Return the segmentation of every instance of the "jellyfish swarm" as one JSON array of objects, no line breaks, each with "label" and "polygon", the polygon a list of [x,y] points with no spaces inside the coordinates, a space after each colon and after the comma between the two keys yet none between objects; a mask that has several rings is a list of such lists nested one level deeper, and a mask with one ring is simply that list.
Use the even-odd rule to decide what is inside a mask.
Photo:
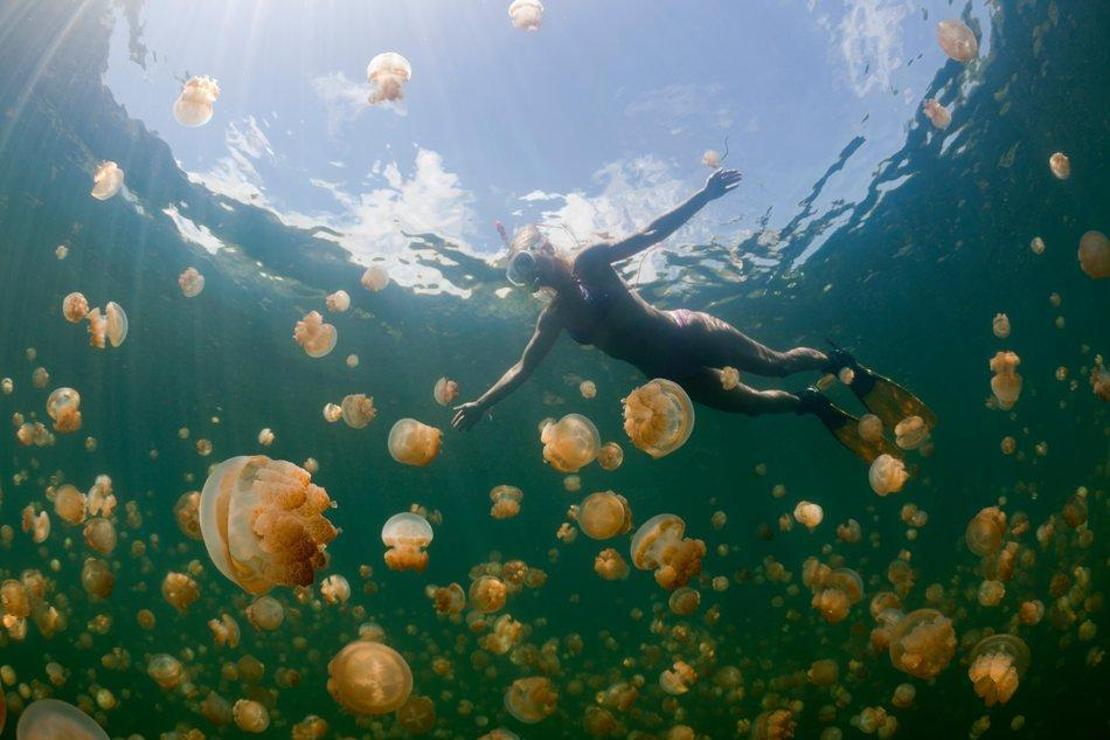
[{"label": "jellyfish swarm", "polygon": [[989,368],[994,374],[990,382],[991,389],[1000,408],[1006,410],[1012,408],[1019,398],[1021,393],[1023,380],[1021,375],[1016,372],[1016,368],[1021,361],[1018,355],[1011,351],[1000,351],[989,361]]},{"label": "jellyfish swarm", "polygon": [[372,105],[402,100],[404,96],[404,84],[412,78],[412,66],[405,57],[395,52],[385,52],[373,57],[367,68],[367,77],[371,86],[371,90],[368,101]]},{"label": "jellyfish swarm", "polygon": [[600,445],[600,437],[596,426],[587,418],[578,414],[568,414],[557,422],[550,422],[542,426],[540,438],[543,445],[543,459],[559,472],[574,473],[594,460],[597,456]]},{"label": "jellyfish swarm", "polygon": [[103,161],[98,166],[93,176],[93,186],[89,194],[94,198],[103,201],[114,197],[122,188],[124,181],[124,171],[113,161]]},{"label": "jellyfish swarm", "polygon": [[302,320],[297,322],[294,328],[293,338],[297,344],[301,345],[307,355],[313,358],[320,358],[329,354],[335,347],[337,340],[337,332],[334,326],[323,322],[323,318],[318,311],[310,311]]},{"label": "jellyfish swarm", "polygon": [[934,99],[927,99],[923,105],[923,112],[935,128],[941,130],[946,130],[951,123],[951,115],[947,108]]},{"label": "jellyfish swarm", "polygon": [[221,573],[251,594],[262,594],[276,585],[305,586],[313,583],[315,572],[326,564],[325,547],[339,534],[323,513],[334,505],[323,488],[311,483],[311,474],[292,463],[257,455],[234,457],[216,466],[206,481],[200,499],[200,523],[202,536],[211,559]]},{"label": "jellyfish swarm", "polygon": [[54,699],[41,699],[30,704],[23,712],[16,727],[16,737],[20,740],[58,740],[62,738],[66,740],[108,740],[108,736],[93,719],[73,705]]},{"label": "jellyfish swarm", "polygon": [[459,387],[457,382],[446,377],[441,377],[436,383],[433,390],[433,396],[437,404],[443,406],[447,406],[457,398],[459,394]]},{"label": "jellyfish swarm", "polygon": [[612,491],[595,492],[584,499],[578,511],[577,521],[580,529],[589,537],[596,540],[604,540],[630,531],[632,520],[632,514],[626,498]]},{"label": "jellyfish swarm", "polygon": [[205,278],[195,267],[188,267],[179,275],[178,280],[179,287],[185,298],[193,298],[199,295],[203,290],[205,286]]},{"label": "jellyfish swarm", "polygon": [[872,463],[869,470],[869,482],[874,492],[879,496],[883,496],[900,491],[909,475],[902,460],[885,453],[875,459]]},{"label": "jellyfish swarm", "polygon": [[46,405],[47,413],[53,421],[53,429],[60,433],[71,433],[80,429],[82,421],[82,416],[79,409],[81,400],[79,393],[71,388],[62,387],[54,390],[48,398]]},{"label": "jellyfish swarm", "polygon": [[542,23],[545,8],[540,0],[515,0],[509,5],[508,13],[515,28],[524,31],[533,32],[538,31]]},{"label": "jellyfish swarm", "polygon": [[185,83],[173,106],[173,114],[178,123],[187,127],[199,127],[208,123],[214,115],[213,103],[219,98],[220,89],[216,80],[206,76],[194,76]]},{"label": "jellyfish swarm", "polygon": [[341,649],[328,664],[328,674],[327,689],[338,704],[356,715],[378,715],[390,713],[398,709],[407,701],[412,690],[413,676],[405,659],[395,650],[379,642],[355,641]]},{"label": "jellyfish swarm", "polygon": [[1104,233],[1092,229],[1082,235],[1078,250],[1078,258],[1083,272],[1093,279],[1110,278],[1110,241]]},{"label": "jellyfish swarm", "polygon": [[951,621],[938,611],[931,609],[920,609],[903,616],[894,627],[890,640],[889,651],[892,664],[895,668],[913,676],[924,679],[935,678],[953,659],[957,641]]},{"label": "jellyfish swarm", "polygon": [[663,379],[655,379],[632,391],[624,401],[624,429],[635,446],[657,459],[681,447],[690,436],[694,423],[694,410],[689,397],[679,384]]},{"label": "jellyfish swarm", "polygon": [[705,542],[697,539],[684,538],[685,522],[674,514],[659,514],[646,521],[633,536],[631,544],[631,555],[633,563],[639,570],[654,570],[657,583],[669,591],[686,584],[690,578],[699,574],[701,570],[701,559],[706,553]]},{"label": "jellyfish swarm", "polygon": [[428,554],[424,550],[430,543],[434,536],[431,526],[425,518],[411,512],[402,512],[389,518],[382,527],[381,536],[382,542],[388,549],[384,555],[384,560],[390,569],[396,571],[414,570],[419,572],[427,568]]},{"label": "jellyfish swarm", "polygon": [[999,634],[985,637],[973,648],[968,674],[977,695],[984,699],[986,706],[991,707],[997,703],[1006,704],[1018,688],[1021,676],[1030,664],[1030,652],[1025,642],[1016,636],[1005,634]]},{"label": "jellyfish swarm", "polygon": [[536,724],[549,716],[555,711],[558,699],[558,694],[548,677],[534,676],[515,680],[506,691],[503,704],[513,717],[526,724]]},{"label": "jellyfish swarm", "polygon": [[491,518],[502,519],[512,518],[519,515],[523,493],[519,488],[509,485],[499,485],[492,489],[489,495],[492,502],[490,512]]},{"label": "jellyfish swarm", "polygon": [[78,323],[84,320],[89,311],[89,305],[85,296],[79,292],[72,292],[65,296],[63,300],[63,315],[66,320],[71,323]]},{"label": "jellyfish swarm", "polygon": [[950,58],[958,62],[966,64],[976,57],[978,53],[978,44],[974,34],[969,27],[959,20],[945,20],[938,23],[937,28],[937,40],[943,52]]},{"label": "jellyfish swarm", "polygon": [[387,443],[389,453],[394,460],[400,463],[418,467],[428,465],[436,458],[440,450],[442,439],[442,431],[411,418],[404,418],[395,423],[390,432]]}]

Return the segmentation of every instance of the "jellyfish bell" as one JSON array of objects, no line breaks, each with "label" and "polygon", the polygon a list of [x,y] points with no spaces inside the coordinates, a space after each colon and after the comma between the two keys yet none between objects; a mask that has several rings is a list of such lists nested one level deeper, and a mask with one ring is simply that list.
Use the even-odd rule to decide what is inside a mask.
[{"label": "jellyfish bell", "polygon": [[937,40],[942,50],[951,60],[966,64],[978,56],[978,43],[974,34],[968,26],[959,20],[952,19],[939,22],[937,26]]},{"label": "jellyfish bell", "polygon": [[544,14],[544,7],[540,0],[514,0],[507,9],[513,26],[519,30],[530,32],[538,31],[542,23]]},{"label": "jellyfish bell", "polygon": [[366,427],[376,416],[377,411],[374,405],[373,397],[362,394],[351,394],[344,397],[339,407],[329,403],[324,410],[324,416],[330,422],[337,421],[340,417],[350,428],[359,429]]},{"label": "jellyfish bell", "polygon": [[385,289],[391,280],[388,273],[383,267],[376,265],[372,265],[363,274],[360,281],[362,286],[370,292],[378,292]]},{"label": "jellyfish bell", "polygon": [[72,388],[62,387],[54,390],[47,399],[46,408],[47,413],[53,421],[53,429],[60,433],[71,433],[80,429],[82,422],[82,416],[79,409],[81,401],[80,394]]},{"label": "jellyfish bell", "polygon": [[1078,258],[1083,272],[1094,279],[1110,278],[1110,240],[1104,233],[1094,230],[1085,232],[1080,240],[1078,251]]},{"label": "jellyfish bell", "polygon": [[490,512],[491,518],[502,519],[512,518],[519,515],[523,493],[519,488],[509,485],[499,485],[492,489],[489,495],[492,503]]},{"label": "jellyfish bell", "polygon": [[1006,528],[1006,515],[997,507],[987,507],[980,510],[969,522],[965,531],[965,541],[969,549],[974,553],[981,556],[988,556],[998,551],[1001,547]]},{"label": "jellyfish bell", "polygon": [[214,467],[205,484],[200,499],[200,521],[202,536],[211,559],[221,573],[249,593],[262,594],[276,585],[305,586],[312,584],[316,572],[326,564],[325,548],[339,533],[323,514],[333,505],[325,490],[311,482],[311,474],[292,463],[257,455],[233,457]]},{"label": "jellyfish bell", "polygon": [[952,119],[951,114],[948,109],[935,99],[927,99],[923,105],[923,112],[935,128],[941,130],[947,129],[951,123]]},{"label": "jellyfish bell", "polygon": [[433,390],[433,396],[437,404],[442,406],[446,406],[453,402],[459,395],[459,386],[457,382],[446,377],[441,377],[436,383]]},{"label": "jellyfish bell", "polygon": [[912,415],[903,419],[895,426],[894,432],[896,439],[896,443],[901,449],[910,450],[916,449],[926,442],[929,436],[929,430],[921,416]]},{"label": "jellyfish bell", "polygon": [[504,706],[514,718],[526,724],[536,724],[554,713],[559,696],[549,678],[539,676],[516,679],[506,691],[504,697]]},{"label": "jellyfish bell", "polygon": [[199,295],[203,290],[205,286],[205,278],[195,267],[188,267],[178,276],[178,285],[185,298],[193,298]]},{"label": "jellyfish bell", "polygon": [[632,391],[624,401],[624,428],[634,445],[655,458],[663,457],[682,446],[690,436],[694,423],[694,411],[689,395],[677,384],[667,379],[655,379]]},{"label": "jellyfish bell", "polygon": [[382,527],[381,536],[382,542],[388,549],[384,555],[384,559],[389,569],[397,571],[414,570],[419,572],[427,568],[428,554],[425,549],[435,537],[430,523],[423,517],[410,512],[402,512],[390,517]]},{"label": "jellyfish bell", "polygon": [[98,166],[93,176],[93,185],[90,195],[97,200],[105,201],[117,195],[124,183],[124,171],[113,161],[103,161]]},{"label": "jellyfish bell", "polygon": [[64,297],[63,302],[63,315],[66,320],[71,323],[78,323],[84,320],[89,311],[89,305],[85,296],[79,292],[71,292]]},{"label": "jellyfish bell", "polygon": [[350,308],[351,302],[350,295],[344,290],[339,290],[334,293],[327,295],[325,299],[326,308],[329,312],[338,313],[346,312]]},{"label": "jellyfish bell", "polygon": [[708,167],[715,170],[720,168],[722,164],[722,156],[718,151],[710,149],[705,151],[702,156],[702,163]]},{"label": "jellyfish bell", "polygon": [[403,464],[420,467],[428,465],[438,456],[442,441],[442,430],[405,417],[394,424],[388,436],[387,445],[390,456],[396,461]]},{"label": "jellyfish bell", "polygon": [[897,669],[919,678],[930,679],[938,675],[950,662],[954,656],[957,640],[951,621],[937,610],[925,608],[914,611],[901,617],[891,632],[889,651],[892,664]]},{"label": "jellyfish bell", "polygon": [[685,524],[681,518],[672,514],[659,514],[646,521],[636,532],[632,538],[630,550],[633,563],[639,570],[654,570],[657,583],[664,588],[670,590],[686,584],[690,578],[699,574],[701,570],[701,558],[706,553],[705,543],[700,540],[684,538]]},{"label": "jellyfish bell", "polygon": [[108,736],[94,720],[75,706],[55,699],[40,699],[30,704],[23,711],[16,726],[16,740],[108,740]]},{"label": "jellyfish bell", "polygon": [[818,504],[806,501],[800,501],[796,506],[793,512],[793,516],[796,521],[804,526],[811,532],[822,522],[824,513],[822,507]]},{"label": "jellyfish bell", "polygon": [[327,689],[337,703],[354,714],[364,716],[387,714],[395,711],[405,704],[411,694],[413,683],[412,673],[405,659],[395,650],[379,642],[371,642],[359,640],[348,644],[335,655],[328,665]]},{"label": "jellyfish bell", "polygon": [[858,430],[860,435],[865,441],[872,442],[877,442],[883,437],[883,423],[881,418],[874,414],[869,413],[860,417],[858,424]]},{"label": "jellyfish bell", "polygon": [[1023,384],[1022,376],[1015,371],[1021,361],[1019,356],[1011,351],[999,351],[989,362],[989,368],[994,374],[990,382],[992,392],[1000,408],[1007,411],[1014,406],[1020,396]]},{"label": "jellyfish bell", "polygon": [[216,80],[206,76],[194,76],[185,83],[173,106],[173,114],[176,121],[184,127],[199,127],[205,125],[212,119],[214,112],[214,104],[220,93],[220,88]]},{"label": "jellyfish bell", "polygon": [[626,498],[612,491],[605,491],[591,494],[585,498],[579,508],[577,522],[580,529],[589,537],[596,540],[603,540],[626,533],[631,529],[632,513]]},{"label": "jellyfish bell", "polygon": [[1061,152],[1056,152],[1051,155],[1049,161],[1050,170],[1055,177],[1060,180],[1066,180],[1070,178],[1071,171],[1070,160],[1067,155]]},{"label": "jellyfish bell", "polygon": [[325,323],[322,316],[316,311],[311,311],[295,324],[293,336],[295,342],[302,347],[308,356],[314,358],[320,358],[329,354],[337,344],[337,331],[333,325]]},{"label": "jellyfish bell", "polygon": [[540,438],[543,445],[543,459],[557,470],[564,473],[575,473],[590,463],[596,458],[600,445],[600,436],[596,427],[588,418],[579,414],[568,414],[558,421],[542,426]]},{"label": "jellyfish bell", "polygon": [[1030,651],[1025,642],[1018,637],[1008,634],[996,634],[984,638],[976,644],[971,653],[968,674],[976,693],[983,698],[987,707],[1007,703],[1017,690],[1021,677],[1030,665]]},{"label": "jellyfish bell", "polygon": [[402,55],[396,52],[385,52],[377,55],[369,62],[367,69],[367,77],[371,87],[371,92],[367,102],[373,105],[394,102],[402,100],[404,96],[404,84],[412,78],[412,68],[410,62]]},{"label": "jellyfish bell", "polygon": [[909,475],[902,460],[885,453],[876,458],[870,466],[868,478],[873,491],[880,496],[885,496],[901,490]]},{"label": "jellyfish bell", "polygon": [[[105,308],[104,315],[104,334],[112,347],[118,347],[122,345],[128,334],[129,324],[127,315],[123,308],[114,302],[109,301]],[[92,314],[97,309],[93,309],[90,313],[90,323]]]}]

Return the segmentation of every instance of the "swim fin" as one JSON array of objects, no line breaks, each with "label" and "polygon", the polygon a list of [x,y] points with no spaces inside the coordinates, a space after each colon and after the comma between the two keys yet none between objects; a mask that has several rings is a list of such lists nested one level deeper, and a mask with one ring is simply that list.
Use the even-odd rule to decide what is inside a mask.
[{"label": "swim fin", "polygon": [[885,428],[892,431],[898,423],[908,416],[920,416],[928,429],[933,430],[937,423],[937,418],[933,411],[920,399],[908,390],[891,380],[858,363],[851,354],[839,347],[829,354],[829,362],[826,366],[825,370],[837,375],[844,367],[849,369],[854,373],[850,388],[871,413],[879,417],[883,422]]},{"label": "swim fin", "polygon": [[903,455],[900,449],[893,445],[883,436],[874,441],[866,441],[858,432],[858,419],[836,406],[816,388],[809,388],[799,394],[800,402],[797,413],[802,414],[812,414],[818,417],[838,442],[859,458],[869,464],[882,454],[888,454],[898,459],[902,459]]}]

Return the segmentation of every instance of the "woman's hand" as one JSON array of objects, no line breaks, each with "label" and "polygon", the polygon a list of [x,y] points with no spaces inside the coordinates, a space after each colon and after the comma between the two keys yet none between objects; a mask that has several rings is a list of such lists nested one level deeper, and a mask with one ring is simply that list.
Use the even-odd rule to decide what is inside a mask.
[{"label": "woman's hand", "polygon": [[737,187],[738,187],[742,179],[742,174],[737,170],[730,170],[722,169],[714,172],[710,175],[703,190],[704,195],[711,200],[718,199]]},{"label": "woman's hand", "polygon": [[483,404],[479,402],[468,402],[455,407],[456,413],[452,420],[452,427],[457,430],[464,431],[468,430],[481,420],[484,416],[486,410]]}]

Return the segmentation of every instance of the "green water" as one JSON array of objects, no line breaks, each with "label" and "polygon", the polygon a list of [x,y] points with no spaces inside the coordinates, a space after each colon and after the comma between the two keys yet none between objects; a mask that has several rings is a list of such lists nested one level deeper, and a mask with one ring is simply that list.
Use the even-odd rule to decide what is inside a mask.
[{"label": "green water", "polygon": [[[25,9],[0,51],[0,375],[15,381],[0,410],[42,419],[49,390],[68,385],[82,392],[83,429],[42,448],[18,446],[12,428],[0,438],[0,523],[14,528],[14,539],[0,546],[0,579],[38,568],[51,582],[45,600],[65,616],[65,628],[47,640],[33,623],[21,641],[0,630],[0,664],[14,668],[15,684],[3,686],[10,716],[2,737],[14,737],[15,716],[34,694],[88,706],[112,737],[198,731],[205,736],[238,736],[235,726],[216,727],[197,711],[212,690],[229,701],[251,698],[269,707],[272,737],[284,737],[310,713],[327,720],[331,737],[404,737],[393,714],[362,721],[341,710],[325,689],[328,660],[372,621],[412,667],[415,694],[435,701],[435,737],[476,738],[500,725],[526,738],[586,736],[583,720],[599,692],[619,682],[642,683],[637,701],[625,711],[610,707],[614,737],[662,737],[682,723],[702,737],[738,737],[764,709],[793,708],[797,737],[818,737],[827,726],[859,738],[851,717],[880,705],[898,719],[897,737],[964,737],[983,715],[991,719],[986,737],[1106,737],[1108,664],[1094,659],[1106,644],[1108,414],[1086,381],[1096,353],[1110,353],[1108,286],[1081,273],[1074,251],[1082,232],[1108,229],[1109,6],[1100,2],[1015,2],[994,20],[993,58],[980,85],[959,108],[960,146],[946,151],[918,125],[876,174],[871,196],[846,214],[818,214],[782,229],[784,265],[821,239],[824,245],[801,269],[754,273],[739,287],[700,264],[685,264],[683,281],[648,284],[641,295],[661,307],[709,310],[776,348],[836,341],[925,398],[939,418],[929,458],[912,454],[914,477],[901,493],[878,499],[868,488],[866,467],[838,447],[812,418],[744,418],[699,408],[694,436],[680,451],[656,461],[634,449],[621,430],[621,398],[646,380],[634,369],[563,339],[529,383],[468,435],[449,430],[450,412],[432,399],[434,381],[448,374],[473,398],[516,359],[540,306],[521,292],[502,299],[503,273],[431,236],[413,237],[412,261],[454,260],[442,272],[471,296],[417,295],[395,284],[373,295],[359,285],[360,270],[335,246],[250,207],[227,208],[176,168],[169,148],[117,105],[99,79],[107,55],[106,3],[51,2]],[[278,437],[264,453],[280,460],[320,462],[316,480],[338,504],[326,571],[347,577],[353,596],[340,607],[275,588],[287,619],[275,633],[253,631],[242,612],[251,598],[215,571],[202,544],[181,534],[172,512],[179,495],[202,486],[210,463],[262,451],[256,436],[266,426]],[[609,545],[626,555],[629,537],[564,544],[555,537],[569,507],[589,492],[609,488],[627,496],[637,525],[660,511],[677,514],[706,545],[699,612],[684,619],[666,612],[667,594],[643,571],[609,583],[592,572],[596,552]],[[871,596],[890,589],[886,569],[902,550],[909,552],[916,583],[902,599],[906,611],[927,606],[925,587],[938,582],[960,643],[952,663],[932,682],[909,677],[869,646]],[[485,654],[468,625],[436,618],[425,585],[469,584],[472,566],[517,558],[547,573],[546,584],[512,595],[504,611],[528,626],[514,656]],[[88,549],[80,533],[55,516],[46,487],[63,479],[86,491],[99,473],[111,476],[119,503],[112,596],[90,601],[78,579]],[[1020,604],[1041,599],[1049,611],[1038,625],[1018,628],[1033,657],[1013,700],[989,710],[971,688],[966,665],[975,636],[1008,629]],[[978,606],[979,560],[962,542],[967,520],[1002,497],[1007,515],[1025,511],[1034,526],[1016,541],[1036,556],[1019,566],[999,607]],[[572,412],[586,414],[627,456],[620,470],[583,469],[581,493],[567,493],[562,476],[542,463],[537,423]],[[441,514],[425,573],[391,573],[382,562],[381,523],[414,503]],[[800,569],[811,554],[861,573],[866,594],[842,623],[827,625],[812,608]],[[84,325],[68,325],[59,313],[63,296],[78,288],[97,306],[114,299],[128,310],[131,331],[122,347],[102,352],[88,348]],[[394,420],[411,416],[446,430],[442,454],[428,468],[403,468],[388,457],[385,439]],[[350,313],[329,315],[341,346],[324,360],[310,360],[290,338],[294,323],[341,287],[354,297]],[[553,717],[525,726],[505,712],[502,695],[514,679],[547,674],[560,695]],[[1024,390],[1012,413],[989,409],[989,359],[1001,348],[1020,353]],[[167,220],[149,216],[177,201],[234,246],[213,256],[185,243]],[[1042,548],[1032,533],[1083,486],[1087,491],[1091,544],[1061,523],[1057,542]],[[90,171],[102,157],[118,161],[146,216],[119,197],[103,204],[88,197]],[[351,392],[373,395],[378,418],[363,431],[324,422],[320,409]],[[163,577],[197,562],[200,599],[180,615],[160,595]],[[169,652],[184,661],[191,687],[163,691],[146,674],[147,656]],[[778,519],[803,498],[823,505],[826,521],[813,533],[779,531]],[[1089,567],[1088,598],[1065,617],[1049,582]],[[525,491],[521,515],[501,522],[489,518],[488,491],[503,482]],[[663,695],[657,677],[678,658],[694,666],[700,680],[681,698]],[[244,636],[238,649],[214,647],[206,622],[224,611],[237,618]],[[52,515],[54,531],[38,546],[20,528],[21,511],[31,502]],[[798,676],[819,658],[838,662],[840,690],[811,686]],[[207,276],[202,296],[185,301],[175,279],[190,264]],[[910,542],[898,512],[909,502],[928,512],[928,522]],[[248,654],[266,666],[256,683],[220,670]],[[1067,182],[1050,177],[1048,156],[1068,151],[1074,172]],[[838,543],[835,526],[852,517],[863,526],[860,544]],[[714,679],[726,665],[741,669],[743,692],[723,690]],[[917,687],[912,708],[894,709],[890,695],[902,681]],[[766,581],[767,557],[791,570],[795,587]],[[54,49],[51,42],[68,18],[84,42]],[[991,336],[991,317],[1006,312],[1015,329],[1005,342]],[[129,654],[129,666],[109,670],[100,659],[117,647]],[[95,710],[89,696],[110,689],[119,706]],[[52,660],[67,669],[63,685],[51,685],[44,666]],[[135,614],[146,607],[157,617],[153,630],[139,630]],[[41,365],[51,373],[46,389],[32,387],[31,372]],[[833,398],[856,414],[863,408],[841,387]],[[448,678],[432,672],[440,655],[454,665]],[[127,523],[124,503],[137,504],[141,525]],[[538,663],[535,652],[547,643],[559,659]],[[597,383],[595,399],[579,396],[581,379]],[[1007,434],[1017,439],[1016,455],[998,451]],[[1040,257],[1027,247],[1035,235],[1048,245]],[[211,457],[196,454],[199,438],[212,441]],[[1092,640],[1079,639],[1086,620],[1098,627]],[[717,510],[728,515],[722,530],[709,524]],[[798,390],[813,378],[791,378],[783,386]],[[111,620],[106,631],[89,626],[99,614]],[[957,71],[938,71],[937,89]],[[300,673],[292,687],[280,668]]]}]

